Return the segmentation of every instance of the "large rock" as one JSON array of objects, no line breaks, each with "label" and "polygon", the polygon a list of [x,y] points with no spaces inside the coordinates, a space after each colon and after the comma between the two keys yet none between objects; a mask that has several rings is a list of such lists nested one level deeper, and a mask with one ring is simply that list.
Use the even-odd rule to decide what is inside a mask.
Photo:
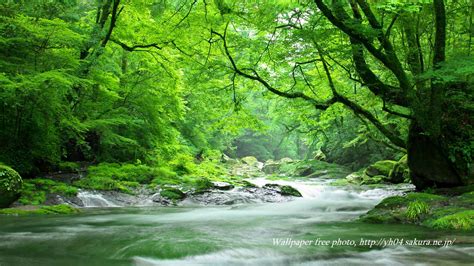
[{"label": "large rock", "polygon": [[277,172],[278,172],[279,169],[281,164],[279,161],[267,160],[264,165],[263,167],[263,171],[267,174],[273,174]]},{"label": "large rock", "polygon": [[349,183],[353,183],[357,184],[362,182],[364,175],[363,173],[359,172],[355,172],[346,176],[345,178]]},{"label": "large rock", "polygon": [[407,162],[407,155],[406,155],[400,159],[394,166],[390,172],[388,177],[388,181],[391,183],[398,183],[409,182],[410,178],[410,173]]},{"label": "large rock", "polygon": [[314,159],[317,160],[322,161],[326,161],[327,158],[323,151],[319,150],[317,150],[314,154]]},{"label": "large rock", "polygon": [[163,187],[160,192],[160,196],[171,200],[181,200],[185,198],[186,196],[186,194],[179,189],[178,188],[170,187]]},{"label": "large rock", "polygon": [[0,208],[5,208],[9,206],[16,200],[19,198],[21,189],[23,184],[21,176],[14,170],[10,167],[0,164]]},{"label": "large rock", "polygon": [[255,157],[251,156],[247,156],[242,158],[241,157],[241,161],[248,165],[253,166],[257,166],[259,162]]},{"label": "large rock", "polygon": [[226,182],[213,181],[215,182],[211,182],[213,183],[213,187],[216,189],[221,190],[229,190],[234,188],[235,187],[231,184]]},{"label": "large rock", "polygon": [[301,193],[299,191],[292,187],[287,185],[271,184],[267,184],[262,187],[265,189],[267,189],[272,190],[282,195],[283,196],[287,196],[302,197]]},{"label": "large rock", "polygon": [[389,160],[385,160],[383,161],[379,161],[373,164],[366,168],[365,173],[367,176],[372,177],[380,175],[389,177],[390,172],[397,162],[395,161]]}]

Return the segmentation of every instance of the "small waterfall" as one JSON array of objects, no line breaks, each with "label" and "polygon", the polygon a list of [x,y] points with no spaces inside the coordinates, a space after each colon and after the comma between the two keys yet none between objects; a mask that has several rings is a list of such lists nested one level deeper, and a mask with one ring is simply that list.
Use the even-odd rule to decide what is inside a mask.
[{"label": "small waterfall", "polygon": [[86,191],[80,191],[77,196],[82,202],[84,207],[119,207],[119,206],[104,198],[103,195],[96,192]]}]

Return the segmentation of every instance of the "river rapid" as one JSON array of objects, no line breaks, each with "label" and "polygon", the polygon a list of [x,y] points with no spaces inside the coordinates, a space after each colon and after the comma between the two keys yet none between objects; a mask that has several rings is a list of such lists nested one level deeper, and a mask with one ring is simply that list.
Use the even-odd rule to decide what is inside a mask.
[{"label": "river rapid", "polygon": [[[106,206],[98,208],[85,208],[77,215],[21,217],[0,217],[0,265],[308,265],[471,265],[474,260],[474,237],[473,233],[434,231],[420,226],[364,224],[354,221],[362,214],[368,211],[385,197],[402,193],[410,188],[405,186],[389,186],[373,189],[329,186],[330,180],[298,181],[269,181],[263,178],[249,180],[259,186],[269,183],[291,185],[304,196],[290,201],[266,203],[253,200],[235,201],[244,203],[221,206],[210,205],[204,206],[192,201],[185,201],[178,206],[170,207],[145,206],[139,207],[122,207],[101,198],[97,193],[82,193],[86,206]],[[239,191],[226,191],[229,197],[245,197]]]}]

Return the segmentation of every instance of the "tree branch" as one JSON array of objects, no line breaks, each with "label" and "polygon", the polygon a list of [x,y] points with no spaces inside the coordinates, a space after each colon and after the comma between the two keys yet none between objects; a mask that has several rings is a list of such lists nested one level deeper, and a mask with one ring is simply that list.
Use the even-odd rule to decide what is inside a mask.
[{"label": "tree branch", "polygon": [[291,93],[282,91],[275,88],[269,84],[266,80],[262,79],[259,75],[253,68],[249,70],[253,73],[251,74],[242,71],[236,64],[234,59],[230,53],[227,43],[227,38],[226,40],[227,32],[228,24],[227,24],[223,35],[211,29],[211,33],[216,35],[220,37],[223,41],[224,51],[230,62],[234,71],[240,76],[244,77],[248,79],[256,81],[263,85],[267,90],[279,96],[291,99],[302,99],[312,104],[316,109],[325,110],[335,103],[335,98],[330,99],[325,102],[321,102],[314,99],[301,92],[297,92]]}]

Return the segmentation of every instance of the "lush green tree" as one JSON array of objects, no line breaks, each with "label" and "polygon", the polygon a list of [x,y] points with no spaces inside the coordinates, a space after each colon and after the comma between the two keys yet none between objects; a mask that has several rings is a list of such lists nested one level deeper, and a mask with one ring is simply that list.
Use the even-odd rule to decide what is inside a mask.
[{"label": "lush green tree", "polygon": [[[412,179],[419,189],[429,186],[454,186],[472,183],[472,76],[473,70],[471,50],[472,22],[472,5],[470,1],[395,1],[376,3],[369,3],[363,0],[351,1],[330,1],[317,0],[299,3],[279,1],[277,5],[261,2],[258,6],[220,1],[228,8],[221,29],[212,29],[212,33],[223,42],[222,48],[234,73],[240,77],[254,81],[270,92],[281,97],[303,101],[317,110],[327,110],[334,105],[342,105],[354,114],[372,125],[392,144],[401,149],[407,149]],[[409,120],[410,126],[407,136],[403,135],[404,129],[399,126],[407,123],[401,120]],[[388,115],[377,115],[380,110]]]}]

